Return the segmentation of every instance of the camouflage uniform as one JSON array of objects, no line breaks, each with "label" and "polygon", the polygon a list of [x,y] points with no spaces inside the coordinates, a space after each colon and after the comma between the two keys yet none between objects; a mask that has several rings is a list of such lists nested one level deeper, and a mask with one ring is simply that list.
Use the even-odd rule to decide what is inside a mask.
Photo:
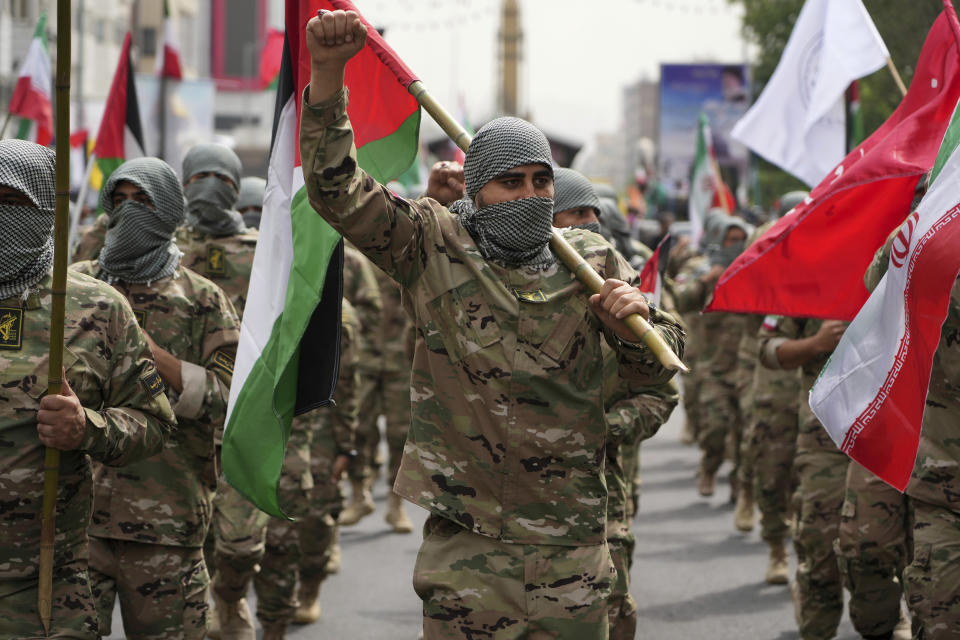
[{"label": "camouflage uniform", "polygon": [[[700,290],[700,284],[694,281],[709,269],[705,256],[692,254],[679,265],[675,280],[675,290],[683,293],[677,296],[677,308],[681,312],[687,331],[685,354],[686,362],[692,371],[683,377],[683,402],[686,419],[685,431],[694,438],[698,438],[702,421],[700,393],[704,376],[703,367],[699,366],[704,342],[703,317],[700,312],[705,303],[706,293]],[[668,271],[676,263],[671,253]]]},{"label": "camouflage uniform", "polygon": [[[161,451],[175,421],[149,351],[127,302],[110,285],[68,270],[63,354],[67,380],[83,406],[88,426],[80,449],[62,452],[57,498],[51,637],[99,638],[96,605],[89,586],[87,533],[93,489],[89,459],[112,465],[126,465]],[[0,628],[4,637],[44,637],[37,609],[37,590],[44,449],[37,436],[36,409],[47,388],[51,277],[46,276],[24,302],[17,296],[0,302],[0,369],[4,373],[0,396],[5,409],[0,417],[0,538]]]},{"label": "camouflage uniform", "polygon": [[[219,597],[228,602],[236,602],[245,595],[256,567],[264,551],[267,516],[255,507],[228,483],[221,479],[214,500],[214,512],[211,529],[204,551],[210,574],[216,577],[214,584]],[[216,236],[181,226],[174,239],[183,254],[182,265],[216,283],[227,295],[242,319],[258,233],[249,229],[244,233],[226,236]],[[216,433],[218,452],[222,439],[222,427]]]},{"label": "camouflage uniform", "polygon": [[[121,467],[94,466],[94,510],[89,532],[91,539],[91,587],[98,600],[102,634],[109,636],[115,599],[119,595],[126,634],[131,637],[204,637],[206,626],[208,576],[201,549],[212,517],[212,504],[217,485],[214,432],[222,427],[239,334],[239,318],[223,291],[212,282],[180,266],[173,275],[147,285],[119,282],[114,285],[130,302],[140,326],[164,349],[182,362],[183,393],[178,394],[168,387],[168,395],[179,423],[162,453],[143,461]],[[95,276],[101,271],[97,263],[87,261],[72,266],[75,271]]]},{"label": "camouflage uniform", "polygon": [[296,593],[298,578],[304,583],[315,583],[317,589],[327,575],[326,568],[336,531],[335,517],[342,503],[338,482],[332,480],[334,463],[338,455],[354,450],[357,424],[358,336],[360,325],[354,309],[348,300],[343,300],[340,366],[334,406],[319,409],[294,419],[279,487],[280,505],[296,522],[271,517],[267,529],[266,552],[254,581],[257,597],[257,616],[263,625],[284,627],[292,621],[298,604]]},{"label": "camouflage uniform", "polygon": [[[829,356],[816,356],[801,367],[803,377],[799,402],[799,424],[794,469],[799,483],[793,500],[798,506],[798,521],[793,540],[798,562],[795,584],[800,635],[805,639],[833,638],[836,633],[843,610],[843,589],[834,544],[839,529],[848,459],[836,446],[809,407],[806,397]],[[813,337],[823,322],[812,319],[779,318],[775,327],[765,326],[761,331],[761,363],[768,368],[781,369],[776,350],[785,340]]]},{"label": "camouflage uniform", "polygon": [[96,259],[104,245],[106,232],[109,224],[109,217],[105,214],[100,214],[90,226],[86,228],[80,236],[77,245],[74,249],[72,260],[78,262]]},{"label": "camouflage uniform", "polygon": [[[753,415],[749,448],[752,452],[754,471],[754,494],[760,516],[761,538],[767,542],[782,542],[788,534],[788,517],[794,481],[793,465],[797,446],[799,404],[801,400],[801,376],[799,370],[768,369],[758,366],[754,369],[753,384]],[[779,319],[774,316],[764,320],[765,325],[774,330]]]},{"label": "camouflage uniform", "polygon": [[[605,540],[607,493],[602,473],[606,429],[602,405],[601,331],[616,347],[622,376],[638,383],[661,384],[671,377],[647,350],[621,343],[588,308],[582,285],[559,263],[543,269],[508,268],[482,258],[475,242],[449,211],[430,199],[407,201],[391,193],[358,168],[344,90],[322,103],[302,107],[301,144],[305,180],[312,207],[403,287],[405,308],[416,318],[417,334],[411,384],[412,421],[394,491],[431,511],[414,574],[414,588],[424,603],[425,637],[467,637],[479,630],[500,639],[538,631],[585,639],[607,637],[606,604],[615,575]],[[637,282],[637,275],[608,244],[589,232],[572,229],[563,232],[585,259],[606,276]],[[682,329],[665,314],[653,314],[652,323],[672,347],[682,352]]]}]

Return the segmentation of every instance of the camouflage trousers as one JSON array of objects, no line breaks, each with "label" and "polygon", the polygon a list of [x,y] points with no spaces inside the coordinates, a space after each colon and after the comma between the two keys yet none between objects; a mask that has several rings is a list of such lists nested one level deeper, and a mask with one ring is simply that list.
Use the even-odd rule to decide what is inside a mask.
[{"label": "camouflage trousers", "polygon": [[878,636],[892,632],[900,620],[900,603],[903,593],[901,577],[911,547],[908,498],[888,485],[857,463],[851,461],[848,466],[846,481],[846,494],[842,509],[838,538],[834,546],[844,583],[850,594],[849,608],[851,620],[856,630],[863,636]]},{"label": "camouflage trousers", "polygon": [[798,505],[798,521],[793,540],[797,558],[796,586],[797,606],[801,638],[805,640],[818,640],[831,638],[835,636],[843,611],[843,588],[834,543],[838,535],[845,490],[846,472],[849,458],[839,451],[800,450],[795,461],[798,484],[795,500]]},{"label": "camouflage trousers", "polygon": [[[213,537],[213,558],[207,555],[208,565],[212,567],[214,575],[213,584],[218,596],[226,602],[236,602],[246,595],[251,580],[264,553],[267,521],[269,517],[246,499],[221,476],[214,500],[214,511],[209,539]],[[205,544],[205,553],[209,554],[210,546]]]},{"label": "camouflage trousers", "polygon": [[632,640],[636,637],[637,623],[637,605],[630,592],[630,568],[632,564],[632,556],[636,542],[634,538],[619,538],[607,540],[612,561],[617,573],[612,593],[608,601],[609,640]]},{"label": "camouflage trousers", "polygon": [[333,513],[337,513],[342,501],[336,483],[331,480],[335,448],[332,443],[320,437],[321,447],[314,444],[308,448],[299,446],[288,446],[278,492],[278,497],[285,512],[296,521],[271,518],[267,526],[266,545],[260,568],[253,581],[257,596],[257,617],[264,624],[291,623],[298,605],[296,594],[298,581],[321,583],[327,576],[326,569],[336,537],[336,522]]},{"label": "camouflage trousers", "polygon": [[732,444],[734,455],[734,468],[731,473],[731,478],[737,479],[740,465],[740,447],[744,424],[735,387],[732,381],[714,377],[708,377],[703,381],[700,393],[700,400],[702,408],[698,440],[702,455],[700,464],[701,472],[715,474],[723,462],[728,436],[732,439]]},{"label": "camouflage trousers", "polygon": [[393,486],[398,472],[410,422],[410,371],[362,371],[358,391],[358,414],[359,418],[356,447],[359,455],[351,462],[349,473],[351,479],[360,480],[376,475],[381,464],[377,457],[381,437],[378,424],[379,415],[385,416],[388,459],[388,474],[386,478],[389,487]]},{"label": "camouflage trousers", "polygon": [[415,564],[413,586],[423,603],[424,640],[461,639],[510,640],[514,639],[543,640],[552,639],[607,640],[609,623],[606,606],[617,577],[607,544],[580,547],[510,544],[470,532],[451,520],[432,514],[424,524],[424,539]]},{"label": "camouflage trousers", "polygon": [[90,584],[99,614],[101,635],[111,635],[112,617],[115,602],[119,597],[125,636],[130,639],[203,639],[206,633],[208,607],[207,596],[209,581],[202,550],[198,548],[178,547],[90,537]]},{"label": "camouflage trousers", "polygon": [[914,619],[914,639],[919,640],[938,640],[960,637],[960,515],[955,511],[916,500],[910,500],[914,516],[913,533],[913,559],[904,571],[904,585],[908,606]]},{"label": "camouflage trousers", "polygon": [[768,542],[781,541],[788,535],[788,523],[795,480],[794,459],[796,455],[799,419],[796,408],[798,379],[797,372],[763,371],[769,377],[791,375],[794,392],[779,400],[764,393],[757,393],[752,424],[749,435],[750,442],[749,449],[753,458],[753,476],[755,501],[760,515],[761,538]]},{"label": "camouflage trousers", "polygon": [[687,422],[690,431],[695,437],[699,437],[702,415],[700,395],[702,386],[703,378],[699,367],[692,365],[691,372],[683,376],[682,380],[683,386],[682,401]]},{"label": "camouflage trousers", "polygon": [[90,588],[87,560],[76,560],[54,567],[51,631],[49,636],[44,633],[37,606],[38,594],[38,583],[36,578],[20,580],[0,580],[0,637],[30,639],[53,638],[95,640],[100,637],[95,602]]}]

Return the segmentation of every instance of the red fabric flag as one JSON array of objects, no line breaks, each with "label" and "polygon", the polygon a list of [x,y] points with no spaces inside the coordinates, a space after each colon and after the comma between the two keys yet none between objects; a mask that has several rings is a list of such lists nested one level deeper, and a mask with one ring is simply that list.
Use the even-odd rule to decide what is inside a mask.
[{"label": "red fabric flag", "polygon": [[862,277],[877,249],[909,213],[917,183],[934,165],[941,141],[960,96],[960,24],[949,0],[945,0],[945,8],[932,27],[922,49],[908,93],[891,117],[872,135],[846,157],[812,192],[807,200],[785,216],[724,271],[706,311],[727,311],[847,320],[852,319],[868,297]]},{"label": "red fabric flag", "polygon": [[265,89],[275,83],[281,67],[284,38],[284,32],[277,29],[271,28],[269,31],[266,44],[262,53],[259,68],[259,76],[261,87]]},{"label": "red fabric flag", "polygon": [[661,241],[651,256],[644,265],[641,271],[639,289],[643,293],[650,294],[651,300],[655,305],[660,305],[662,294],[662,284],[663,282],[661,264],[661,250],[666,246],[668,247],[663,256],[664,264],[667,259],[669,251],[669,242],[670,236],[668,233]]}]

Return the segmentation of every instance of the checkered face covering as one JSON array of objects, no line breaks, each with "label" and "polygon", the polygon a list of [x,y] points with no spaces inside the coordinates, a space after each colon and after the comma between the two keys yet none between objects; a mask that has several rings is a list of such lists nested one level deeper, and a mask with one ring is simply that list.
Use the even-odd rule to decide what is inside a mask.
[{"label": "checkered face covering", "polygon": [[492,179],[505,172],[516,167],[529,164],[541,164],[552,168],[552,157],[548,141],[542,132],[531,124],[521,119],[512,117],[501,117],[490,122],[479,130],[470,145],[465,158],[464,167],[467,196],[472,200],[483,186]]},{"label": "checkered face covering", "polygon": [[55,218],[55,170],[54,155],[51,150],[31,142],[11,139],[0,141],[0,184],[23,193],[33,203],[28,206],[0,205],[0,227],[3,231],[3,241],[0,245],[0,299],[26,295],[51,270],[54,254],[53,229]]},{"label": "checkered face covering", "polygon": [[[101,206],[111,220],[98,261],[102,270],[101,277],[109,282],[117,280],[134,283],[151,282],[172,275],[179,264],[181,254],[173,239],[173,234],[184,218],[184,206],[182,190],[174,171],[164,162],[156,158],[138,158],[124,163],[111,176],[101,194]],[[125,200],[114,209],[112,198],[119,182],[132,183],[145,192],[152,206],[133,200]]]},{"label": "checkered face covering", "polygon": [[554,212],[557,213],[573,209],[586,208],[593,208],[599,217],[601,214],[601,205],[593,186],[588,179],[575,170],[564,168],[556,168],[554,172]]}]

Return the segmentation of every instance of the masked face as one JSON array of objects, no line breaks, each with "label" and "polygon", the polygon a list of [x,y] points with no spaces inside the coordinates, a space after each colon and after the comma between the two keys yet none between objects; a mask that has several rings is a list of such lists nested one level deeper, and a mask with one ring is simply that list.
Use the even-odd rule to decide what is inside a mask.
[{"label": "masked face", "polygon": [[169,243],[174,230],[163,224],[152,207],[148,204],[127,199],[113,211],[111,224],[106,234],[104,252],[114,259],[131,259],[136,258],[157,247]]},{"label": "masked face", "polygon": [[0,283],[12,282],[36,265],[39,270],[41,263],[46,263],[48,255],[52,258],[53,242],[51,233],[53,216],[45,213],[31,205],[0,205],[0,228],[6,229],[4,241],[0,243]]},{"label": "masked face", "polygon": [[475,212],[471,225],[479,246],[486,257],[496,259],[511,265],[539,264],[546,256],[544,252],[552,233],[552,220],[553,202],[552,198],[530,197],[491,204]]},{"label": "masked face", "polygon": [[214,222],[224,217],[224,212],[231,210],[236,202],[238,194],[234,187],[216,176],[207,176],[189,182],[184,188],[184,194],[186,198],[188,210],[202,220],[209,222]]}]

